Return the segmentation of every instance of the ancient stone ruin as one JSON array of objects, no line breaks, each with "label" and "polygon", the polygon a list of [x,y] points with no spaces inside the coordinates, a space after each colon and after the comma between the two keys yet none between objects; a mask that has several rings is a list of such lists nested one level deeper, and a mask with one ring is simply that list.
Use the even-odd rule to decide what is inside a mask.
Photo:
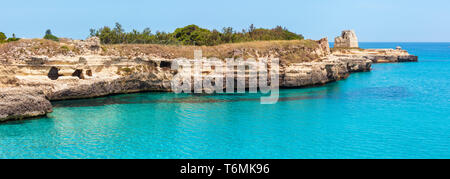
[{"label": "ancient stone ruin", "polygon": [[335,38],[335,42],[334,47],[341,48],[359,48],[358,39],[354,30],[346,30],[342,32],[341,36]]}]

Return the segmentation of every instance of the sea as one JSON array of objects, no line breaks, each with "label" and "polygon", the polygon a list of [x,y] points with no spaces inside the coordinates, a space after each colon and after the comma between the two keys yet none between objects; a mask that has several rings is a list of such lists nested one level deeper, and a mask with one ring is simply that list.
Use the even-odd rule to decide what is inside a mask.
[{"label": "sea", "polygon": [[330,159],[419,159],[450,158],[450,43],[367,43],[360,43],[361,48],[395,48],[399,46],[420,57],[418,63],[374,64],[371,72],[354,73],[347,79],[318,87],[297,89],[281,89],[279,102],[272,105],[264,105],[260,103],[261,94],[234,94],[198,95],[163,93],[146,93],[126,94],[90,99],[53,102],[54,112],[45,117],[28,120],[0,123],[0,158],[17,159],[29,158],[62,159],[68,158],[109,159]]}]

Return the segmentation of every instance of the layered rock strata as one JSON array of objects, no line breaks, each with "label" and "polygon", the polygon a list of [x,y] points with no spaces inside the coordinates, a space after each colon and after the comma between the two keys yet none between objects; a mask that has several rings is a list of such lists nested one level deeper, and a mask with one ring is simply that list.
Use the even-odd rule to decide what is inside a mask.
[{"label": "layered rock strata", "polygon": [[8,120],[22,119],[27,118],[46,115],[48,113],[52,112],[52,106],[49,100],[46,99],[44,94],[37,90],[32,89],[14,88],[8,88],[4,89],[0,89],[0,122]]},{"label": "layered rock strata", "polygon": [[[40,40],[19,41],[15,44],[7,44],[0,49],[0,63],[0,86],[2,90],[0,101],[0,121],[30,117],[43,115],[52,111],[50,101],[98,97],[114,94],[149,91],[171,91],[171,81],[178,72],[170,68],[175,58],[191,58],[191,54],[183,56],[184,51],[192,53],[198,47],[176,47],[152,45],[126,45],[102,46],[96,38],[85,41],[68,41],[57,44]],[[362,55],[351,55],[341,52],[332,53],[326,39],[316,41],[283,41],[250,43],[226,45],[215,47],[201,47],[204,56],[221,58],[225,57],[246,58],[280,58],[279,83],[280,88],[295,88],[321,85],[348,77],[350,73],[370,71],[373,60]],[[252,74],[251,69],[247,69],[245,74]],[[211,74],[212,70],[201,72],[205,74]],[[196,60],[205,61],[209,60],[204,58]]]},{"label": "layered rock strata", "polygon": [[418,62],[418,56],[411,55],[405,50],[403,50],[399,48],[394,50],[395,49],[352,49],[338,48],[334,48],[332,54],[339,57],[358,59],[366,59],[371,61],[374,63],[386,63],[409,62]]}]

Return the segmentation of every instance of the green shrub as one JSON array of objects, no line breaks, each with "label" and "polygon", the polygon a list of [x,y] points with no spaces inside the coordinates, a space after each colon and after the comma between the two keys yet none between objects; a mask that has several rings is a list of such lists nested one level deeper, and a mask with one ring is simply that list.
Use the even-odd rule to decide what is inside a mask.
[{"label": "green shrub", "polygon": [[133,70],[127,67],[123,68],[121,68],[121,71],[123,71],[127,73],[131,73],[132,71]]},{"label": "green shrub", "polygon": [[103,52],[107,52],[108,51],[106,47],[105,46],[101,46],[101,48]]},{"label": "green shrub", "polygon": [[44,35],[44,39],[56,41],[59,41],[59,38],[53,35],[52,34],[51,30],[49,28],[46,32],[45,37]]},{"label": "green shrub", "polygon": [[130,32],[126,32],[119,23],[116,23],[114,29],[106,26],[97,30],[94,29],[90,29],[90,35],[99,37],[103,44],[156,44],[187,45],[195,45],[200,46],[204,45],[209,46],[217,45],[227,43],[246,42],[250,41],[271,40],[300,40],[305,38],[301,34],[297,34],[289,31],[285,28],[278,26],[272,29],[255,28],[252,24],[248,30],[242,30],[241,32],[235,31],[230,27],[223,28],[222,32],[215,30],[210,30],[202,28],[196,25],[188,25],[188,26],[176,29],[173,33],[157,32],[154,35],[148,27],[141,32],[134,30]]},{"label": "green shrub", "polygon": [[6,35],[2,32],[0,32],[0,43],[1,43],[5,42],[7,38]]},{"label": "green shrub", "polygon": [[116,73],[116,74],[121,75],[130,75],[132,74],[134,70],[127,67],[121,68],[123,67],[119,67],[117,72]]},{"label": "green shrub", "polygon": [[12,37],[7,39],[7,42],[11,42],[20,40],[20,38],[16,38],[16,35],[13,33]]},{"label": "green shrub", "polygon": [[178,41],[182,42],[183,45],[210,45],[210,37],[212,32],[207,29],[205,29],[201,28],[196,25],[190,25],[185,27],[176,29],[173,34]]},{"label": "green shrub", "polygon": [[61,50],[64,52],[66,52],[70,51],[70,48],[67,46],[61,46]]}]

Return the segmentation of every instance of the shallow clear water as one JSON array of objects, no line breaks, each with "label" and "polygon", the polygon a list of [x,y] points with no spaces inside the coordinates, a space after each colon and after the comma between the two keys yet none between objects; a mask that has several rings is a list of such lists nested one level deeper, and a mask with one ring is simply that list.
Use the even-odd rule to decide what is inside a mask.
[{"label": "shallow clear water", "polygon": [[372,72],[352,74],[348,79],[317,88],[282,90],[280,102],[275,105],[260,105],[259,95],[224,95],[202,96],[177,95],[169,93],[149,93],[120,95],[96,99],[57,102],[53,113],[46,118],[0,124],[0,158],[181,158],[185,159],[198,158],[450,158],[450,43],[361,43],[362,48],[394,48],[399,45],[420,57],[420,63],[374,64]]}]

